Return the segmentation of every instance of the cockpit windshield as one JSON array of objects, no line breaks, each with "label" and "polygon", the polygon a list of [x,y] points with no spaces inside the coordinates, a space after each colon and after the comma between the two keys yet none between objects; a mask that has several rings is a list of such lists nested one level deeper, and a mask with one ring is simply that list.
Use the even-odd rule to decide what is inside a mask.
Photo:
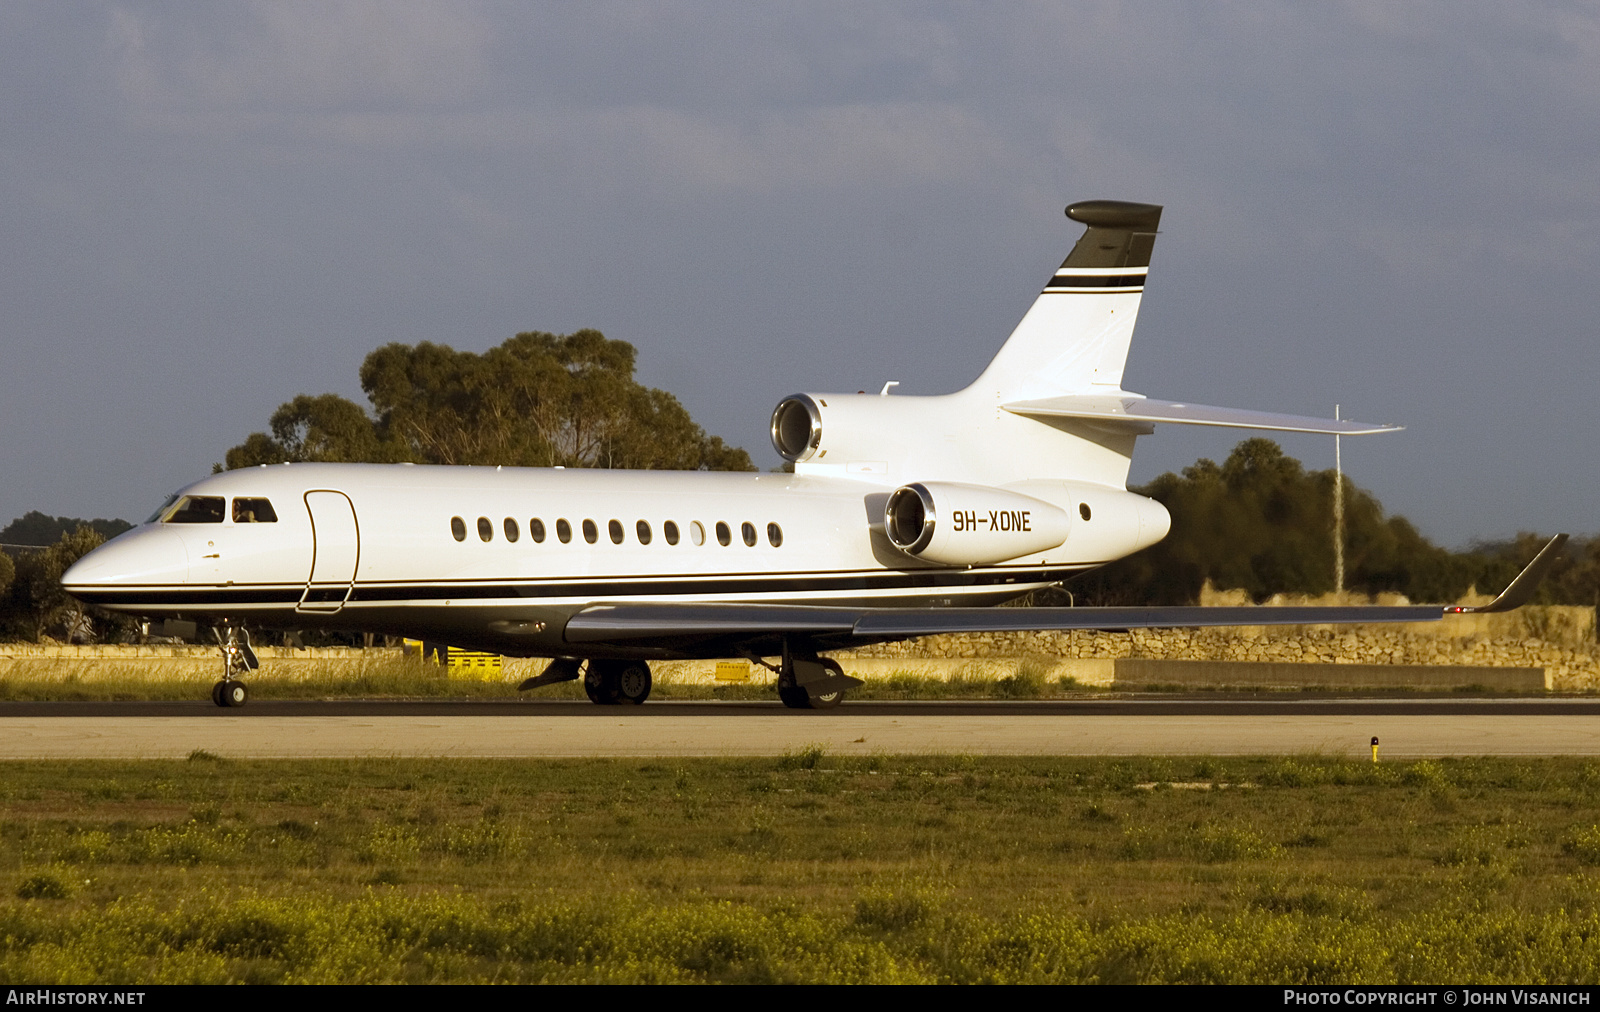
[{"label": "cockpit windshield", "polygon": [[176,503],[179,497],[175,493],[168,496],[161,506],[148,517],[144,522],[147,524],[155,523],[161,521],[168,509]]},{"label": "cockpit windshield", "polygon": [[233,522],[238,523],[276,523],[278,518],[269,500],[264,498],[241,498],[233,499]]},{"label": "cockpit windshield", "polygon": [[226,505],[225,498],[218,496],[183,496],[168,507],[159,516],[160,522],[192,524],[201,523],[223,523]]}]

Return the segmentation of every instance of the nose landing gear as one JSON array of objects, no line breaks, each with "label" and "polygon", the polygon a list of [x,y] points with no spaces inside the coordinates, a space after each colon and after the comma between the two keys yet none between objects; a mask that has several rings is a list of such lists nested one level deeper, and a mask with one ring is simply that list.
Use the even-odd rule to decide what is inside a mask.
[{"label": "nose landing gear", "polygon": [[213,629],[213,634],[217,641],[222,654],[222,679],[213,686],[211,696],[213,703],[219,707],[241,707],[248,701],[248,690],[246,684],[238,678],[247,671],[259,669],[259,661],[250,645],[248,632],[241,626],[226,623]]}]

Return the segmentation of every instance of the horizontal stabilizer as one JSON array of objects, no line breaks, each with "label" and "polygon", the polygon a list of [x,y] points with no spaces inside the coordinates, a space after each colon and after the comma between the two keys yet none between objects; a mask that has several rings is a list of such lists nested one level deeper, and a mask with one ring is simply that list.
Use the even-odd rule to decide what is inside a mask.
[{"label": "horizontal stabilizer", "polygon": [[1334,435],[1359,435],[1401,430],[1401,426],[1319,418],[1151,399],[1123,394],[1069,395],[1003,404],[1005,410],[1021,415],[1040,418],[1062,417],[1083,419],[1145,431],[1153,424],[1183,424],[1299,432]]}]

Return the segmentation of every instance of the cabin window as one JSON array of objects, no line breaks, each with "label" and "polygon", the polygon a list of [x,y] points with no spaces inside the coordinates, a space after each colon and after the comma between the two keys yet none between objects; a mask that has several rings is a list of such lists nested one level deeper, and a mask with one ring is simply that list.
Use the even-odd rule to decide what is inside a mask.
[{"label": "cabin window", "polygon": [[558,539],[563,543],[569,543],[572,538],[572,531],[570,523],[564,518],[557,520],[556,527]]},{"label": "cabin window", "polygon": [[264,498],[234,498],[232,514],[234,523],[275,523],[278,519],[270,501]]},{"label": "cabin window", "polygon": [[612,542],[619,545],[623,542],[625,535],[624,530],[620,521],[616,519],[611,519],[608,524],[608,533]]},{"label": "cabin window", "polygon": [[582,523],[582,527],[584,538],[589,544],[593,544],[597,543],[598,537],[598,527],[592,519],[585,519]]},{"label": "cabin window", "polygon": [[702,524],[698,521],[694,521],[690,523],[690,535],[692,543],[696,546],[702,546],[705,542],[705,532]]},{"label": "cabin window", "polygon": [[769,522],[767,526],[767,537],[769,542],[772,547],[776,548],[781,546],[783,542],[783,536],[781,528],[776,522]]},{"label": "cabin window", "polygon": [[744,542],[748,547],[754,547],[757,540],[757,533],[753,524],[749,522],[743,522],[741,526],[741,535]]},{"label": "cabin window", "polygon": [[669,545],[676,545],[679,541],[679,529],[675,522],[669,520],[664,522],[663,527],[664,538]]},{"label": "cabin window", "polygon": [[466,536],[466,527],[462,518],[458,516],[451,518],[450,525],[453,537],[456,541],[461,542],[465,540]]},{"label": "cabin window", "polygon": [[726,547],[731,544],[731,531],[727,523],[718,520],[715,526],[717,540],[719,544]]},{"label": "cabin window", "polygon": [[1085,521],[1089,521],[1091,518],[1091,509],[1088,503],[1080,503],[1078,510],[1081,518]]},{"label": "cabin window", "polygon": [[162,518],[162,522],[190,524],[199,523],[223,523],[226,506],[226,499],[222,497],[200,496],[184,496],[171,506]]},{"label": "cabin window", "polygon": [[480,517],[477,521],[477,529],[480,540],[487,543],[491,541],[493,536],[493,524],[485,517]]},{"label": "cabin window", "polygon": [[506,540],[513,543],[519,540],[519,527],[515,519],[508,517],[503,520],[503,529]]},{"label": "cabin window", "polygon": [[534,518],[529,520],[529,530],[532,540],[536,543],[541,543],[545,540],[546,534],[545,526],[541,518]]},{"label": "cabin window", "polygon": [[651,527],[647,521],[640,519],[636,524],[636,534],[640,544],[645,545],[651,544],[652,536]]}]

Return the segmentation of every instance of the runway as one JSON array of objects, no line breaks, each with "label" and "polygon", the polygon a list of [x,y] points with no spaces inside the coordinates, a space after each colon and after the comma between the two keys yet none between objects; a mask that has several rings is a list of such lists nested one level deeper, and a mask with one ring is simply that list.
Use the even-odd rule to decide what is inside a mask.
[{"label": "runway", "polygon": [[766,702],[658,702],[634,709],[564,701],[444,702],[359,701],[253,703],[240,710],[222,710],[205,703],[0,703],[0,759],[183,758],[196,749],[235,758],[462,757],[606,757],[774,756],[820,744],[833,754],[1112,755],[1320,754],[1365,757],[1372,737],[1380,737],[1383,757],[1600,755],[1600,701],[1535,699],[1199,699],[978,702],[853,702],[831,712],[790,711]]}]

